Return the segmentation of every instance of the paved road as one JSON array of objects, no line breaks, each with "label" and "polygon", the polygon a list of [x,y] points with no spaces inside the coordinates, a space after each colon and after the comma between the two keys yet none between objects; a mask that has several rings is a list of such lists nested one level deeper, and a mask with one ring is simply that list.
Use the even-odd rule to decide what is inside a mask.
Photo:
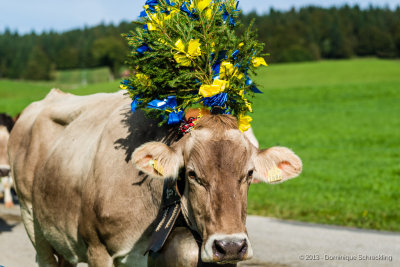
[{"label": "paved road", "polygon": [[[253,216],[248,217],[248,230],[255,253],[255,258],[242,266],[286,267],[286,266],[392,266],[400,266],[400,233],[370,231],[339,227],[285,221]],[[18,207],[7,211],[0,204],[0,265],[7,267],[26,267],[35,266],[35,254],[20,219]]]}]

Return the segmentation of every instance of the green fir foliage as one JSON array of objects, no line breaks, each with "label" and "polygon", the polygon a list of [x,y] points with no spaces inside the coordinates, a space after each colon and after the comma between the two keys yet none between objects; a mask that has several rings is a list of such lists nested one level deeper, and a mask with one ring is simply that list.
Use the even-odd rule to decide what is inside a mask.
[{"label": "green fir foliage", "polygon": [[[186,1],[178,0],[148,0],[141,15],[141,20],[135,23],[142,25],[129,34],[123,35],[127,38],[131,51],[127,63],[132,71],[132,75],[121,83],[121,88],[127,89],[134,102],[133,108],[140,108],[155,116],[163,115],[164,121],[172,124],[178,121],[171,121],[172,114],[181,118],[185,109],[202,104],[210,108],[218,107],[225,113],[230,113],[238,117],[244,116],[246,112],[251,111],[251,102],[247,99],[258,91],[248,75],[254,74],[255,67],[266,64],[262,56],[264,45],[257,41],[256,35],[250,26],[240,37],[236,32],[241,23],[238,19],[240,12],[237,8],[238,0],[190,0]],[[170,104],[154,111],[154,103],[163,104],[168,97],[175,98],[177,104]]]}]

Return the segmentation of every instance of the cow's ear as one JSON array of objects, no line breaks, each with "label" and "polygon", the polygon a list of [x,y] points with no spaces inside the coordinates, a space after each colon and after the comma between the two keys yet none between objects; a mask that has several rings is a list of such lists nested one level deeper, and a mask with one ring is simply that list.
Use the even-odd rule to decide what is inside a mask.
[{"label": "cow's ear", "polygon": [[179,170],[183,165],[183,157],[181,152],[174,149],[160,142],[150,142],[144,144],[138,148],[133,152],[132,157],[133,165],[138,169],[142,171],[148,175],[155,178],[175,178],[179,175]]},{"label": "cow's ear", "polygon": [[280,183],[292,178],[296,177],[301,173],[302,169],[302,163],[300,159],[294,152],[287,148],[283,147],[273,147],[266,150],[261,150],[256,154],[254,162],[255,166],[254,178],[268,183]]}]

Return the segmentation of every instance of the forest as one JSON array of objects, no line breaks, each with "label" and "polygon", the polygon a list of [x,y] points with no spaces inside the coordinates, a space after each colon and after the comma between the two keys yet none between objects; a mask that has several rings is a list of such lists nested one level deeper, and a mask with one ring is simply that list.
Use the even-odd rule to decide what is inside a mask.
[{"label": "forest", "polygon": [[[258,31],[258,37],[262,42],[266,43],[265,52],[269,54],[267,62],[292,62],[311,61],[323,59],[343,59],[357,57],[400,58],[400,6],[395,9],[371,7],[365,9],[355,6],[346,5],[341,7],[323,8],[311,6],[287,11],[280,11],[272,9],[266,14],[258,15],[255,11],[240,15],[243,23],[242,31],[254,20],[254,26]],[[129,49],[126,41],[120,35],[133,30],[136,26],[129,22],[122,22],[118,25],[106,24],[73,30],[61,33],[53,31],[40,33],[21,34],[5,29],[0,35],[0,78],[35,80],[53,80],[55,70],[84,69],[107,66],[115,77],[119,76]]]}]

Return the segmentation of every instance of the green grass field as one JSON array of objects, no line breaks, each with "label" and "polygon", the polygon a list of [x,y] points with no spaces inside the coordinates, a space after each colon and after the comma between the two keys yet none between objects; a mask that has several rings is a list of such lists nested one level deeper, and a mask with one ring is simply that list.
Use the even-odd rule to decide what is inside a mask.
[{"label": "green grass field", "polygon": [[[262,148],[278,145],[291,147],[303,160],[304,170],[300,177],[280,185],[270,185],[262,184],[252,185],[249,194],[249,213],[294,220],[385,230],[400,230],[400,62],[374,59],[358,59],[343,61],[326,61],[306,63],[274,65],[262,70],[256,78],[265,94],[258,95],[254,102],[253,127]],[[4,81],[0,82],[0,112],[7,112],[14,115],[21,111],[30,102],[42,98],[53,86],[77,94],[87,94],[100,91],[107,92],[118,90],[118,82],[78,86],[69,84]]]},{"label": "green grass field", "polygon": [[262,147],[278,145],[291,147],[303,159],[304,171],[299,178],[277,186],[255,185],[250,189],[249,213],[313,222],[400,231],[400,61],[388,61],[372,59],[346,61],[331,61],[272,66],[258,75],[258,82],[264,86],[264,94],[255,100],[254,129]]}]

